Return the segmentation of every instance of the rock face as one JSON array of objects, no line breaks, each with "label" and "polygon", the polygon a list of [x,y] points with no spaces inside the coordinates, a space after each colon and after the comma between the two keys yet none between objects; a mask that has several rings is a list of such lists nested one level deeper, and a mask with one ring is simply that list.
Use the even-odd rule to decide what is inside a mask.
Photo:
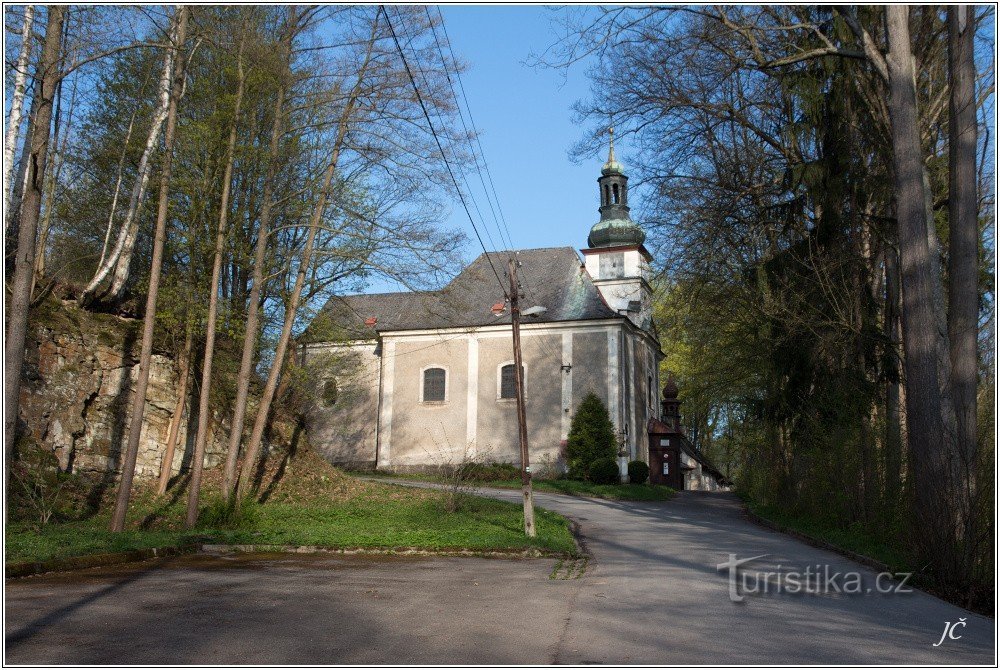
[{"label": "rock face", "polygon": [[[31,320],[32,342],[28,343],[25,376],[22,386],[20,419],[25,436],[54,452],[63,471],[107,477],[117,476],[122,453],[126,444],[133,391],[138,375],[138,356],[141,334],[141,322],[104,314],[92,314],[68,304],[49,302],[34,311]],[[178,374],[174,360],[162,354],[153,354],[135,475],[138,479],[158,476],[172,416],[177,404]],[[197,427],[184,412],[172,467],[175,474],[188,466]],[[214,467],[224,460],[225,436],[213,420],[206,451],[205,467]]]}]

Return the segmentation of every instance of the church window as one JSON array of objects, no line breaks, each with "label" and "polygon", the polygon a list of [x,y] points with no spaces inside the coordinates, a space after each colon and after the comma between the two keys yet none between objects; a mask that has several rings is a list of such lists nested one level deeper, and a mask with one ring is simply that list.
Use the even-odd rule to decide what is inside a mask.
[{"label": "church window", "polygon": [[424,369],[423,374],[422,395],[421,402],[445,402],[447,398],[447,373],[444,368],[436,367]]},{"label": "church window", "polygon": [[620,200],[619,185],[614,183],[612,186],[613,196],[613,200],[614,204],[619,204]]},{"label": "church window", "polygon": [[[502,364],[499,371],[498,390],[498,399],[504,400],[507,399],[516,399],[515,367],[513,363]],[[524,374],[522,369],[522,379]]]},{"label": "church window", "polygon": [[606,205],[610,204],[610,195],[609,188],[606,184],[603,189],[604,193],[604,200],[603,204]]}]

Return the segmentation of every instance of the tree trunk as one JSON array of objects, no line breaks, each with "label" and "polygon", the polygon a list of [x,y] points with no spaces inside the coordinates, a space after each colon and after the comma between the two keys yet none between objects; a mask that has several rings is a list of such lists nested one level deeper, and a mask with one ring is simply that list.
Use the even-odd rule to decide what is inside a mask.
[{"label": "tree trunk", "polygon": [[5,392],[4,441],[5,445],[4,476],[4,496],[6,508],[8,478],[18,423],[20,384],[24,359],[31,285],[34,273],[35,243],[44,183],[54,96],[60,76],[59,70],[62,28],[67,9],[63,6],[51,5],[47,7],[47,22],[45,40],[35,78],[40,83],[37,96],[32,103],[32,116],[37,120],[30,138],[30,153],[28,157],[27,183],[22,204],[10,298],[7,310],[9,317],[5,345]]},{"label": "tree trunk", "polygon": [[57,94],[54,143],[55,151],[52,161],[52,167],[49,171],[45,211],[38,237],[35,266],[35,277],[33,281],[32,294],[36,283],[43,280],[46,270],[46,252],[52,216],[56,200],[56,191],[60,178],[70,136],[77,95],[77,80],[74,78],[69,100],[68,117],[65,128],[60,130],[60,122],[62,102],[61,82]]},{"label": "tree trunk", "polygon": [[[145,308],[139,370],[132,402],[128,438],[122,464],[122,472],[111,524],[111,531],[120,532],[124,527],[141,433],[151,359],[157,300],[165,239],[172,164],[172,151],[176,128],[177,107],[183,86],[185,61],[179,54],[176,59],[172,59],[174,66],[167,97],[168,101],[164,152],[148,292]],[[188,6],[180,6],[176,11],[171,32],[172,44],[167,51],[180,50],[185,42],[189,11]]]},{"label": "tree trunk", "polygon": [[36,107],[33,99],[39,95],[40,82],[36,79],[32,85],[32,103],[31,112],[28,116],[25,140],[22,144],[21,154],[16,164],[17,169],[12,188],[8,213],[8,224],[5,233],[5,257],[7,261],[5,271],[5,277],[10,283],[14,266],[13,259],[16,253],[16,246],[19,233],[19,223],[22,212],[22,203],[28,186],[27,181],[29,177],[28,170],[32,146],[31,139],[34,134],[35,122],[34,111]]},{"label": "tree trunk", "polygon": [[187,320],[185,340],[181,356],[180,385],[178,392],[178,397],[168,430],[168,436],[161,467],[157,491],[158,495],[162,495],[166,492],[172,472],[172,467],[180,425],[182,421],[188,393],[187,392],[190,375],[190,366],[193,343],[193,327],[189,309]]},{"label": "tree trunk", "polygon": [[314,242],[327,201],[329,189],[339,156],[342,142],[342,137],[337,144],[332,158],[325,172],[318,201],[311,216],[309,231],[291,295],[287,306],[283,325],[272,364],[258,408],[252,433],[246,449],[246,455],[242,468],[238,488],[239,497],[245,497],[249,492],[259,456],[264,431],[281,372],[283,368],[300,297],[313,251]]},{"label": "tree trunk", "polygon": [[112,252],[97,269],[94,276],[82,293],[79,300],[81,305],[89,304],[94,298],[99,287],[114,269],[115,274],[107,296],[113,299],[119,296],[127,278],[132,253],[138,232],[139,215],[150,177],[153,155],[157,148],[161,131],[168,116],[171,102],[171,78],[175,68],[174,59],[176,47],[165,49],[163,64],[158,90],[158,104],[153,116],[146,144],[138,165],[136,181],[133,187],[128,209]]},{"label": "tree trunk", "polygon": [[286,66],[283,79],[277,91],[264,184],[259,226],[255,249],[252,284],[250,293],[241,362],[237,380],[237,391],[224,471],[223,492],[226,502],[232,497],[236,482],[236,469],[246,412],[249,389],[256,349],[259,324],[260,298],[263,286],[267,246],[273,202],[273,185],[277,175],[283,123],[285,93],[289,82],[291,50],[297,16],[296,6],[288,6],[288,23],[282,45]]},{"label": "tree trunk", "polygon": [[897,250],[894,240],[885,246],[885,286],[884,331],[889,340],[892,350],[893,373],[886,383],[886,426],[884,458],[885,482],[884,500],[887,506],[892,506],[892,512],[896,511],[901,491],[902,448],[900,380],[901,376],[896,357],[900,355],[899,322],[899,272]]},{"label": "tree trunk", "polygon": [[191,528],[196,524],[205,449],[210,420],[209,407],[219,295],[219,286],[225,247],[233,169],[239,119],[244,91],[245,77],[242,61],[245,35],[245,30],[237,58],[238,83],[234,106],[233,120],[228,140],[219,215],[209,296],[209,303],[199,406],[199,416],[192,464],[186,521],[186,527]]},{"label": "tree trunk", "polygon": [[5,235],[11,218],[11,194],[14,163],[13,159],[19,136],[27,79],[27,73],[29,65],[33,39],[34,5],[25,5],[22,32],[22,43],[17,62],[7,132],[5,137],[3,155],[3,177],[4,199],[3,207],[5,214]]},{"label": "tree trunk", "polygon": [[949,299],[948,325],[953,392],[959,450],[965,469],[971,470],[974,464],[977,440],[976,419],[978,304],[978,253],[979,249],[977,179],[976,165],[977,131],[975,92],[974,34],[975,26],[973,7],[968,5],[948,7],[950,93],[949,112]]},{"label": "tree trunk", "polygon": [[371,60],[376,38],[377,18],[373,26],[364,62],[359,69],[356,81],[349,94],[339,120],[331,158],[323,176],[318,200],[311,215],[309,230],[291,294],[286,309],[284,321],[275,354],[258,409],[250,439],[247,446],[238,486],[238,494],[242,499],[249,493],[260,453],[264,430],[282,369],[302,291],[311,260],[315,238],[325,211],[331,185],[354,110]]},{"label": "tree trunk", "polygon": [[913,468],[913,488],[915,495],[915,523],[924,539],[925,559],[929,559],[937,570],[945,569],[949,562],[944,554],[950,543],[948,504],[944,500],[946,489],[946,446],[942,419],[937,352],[937,336],[933,306],[933,274],[938,272],[929,249],[922,160],[914,76],[914,61],[911,49],[907,6],[891,5],[886,8],[889,49],[887,57],[890,93],[889,105],[894,168],[894,181],[900,253],[902,301],[901,319],[904,345],[909,452]]}]

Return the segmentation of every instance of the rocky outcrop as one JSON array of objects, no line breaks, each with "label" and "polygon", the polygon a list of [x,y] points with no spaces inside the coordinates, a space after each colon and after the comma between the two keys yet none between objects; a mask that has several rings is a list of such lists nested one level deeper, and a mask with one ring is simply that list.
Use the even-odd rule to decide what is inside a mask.
[{"label": "rocky outcrop", "polygon": [[[28,344],[25,378],[22,387],[20,419],[24,436],[54,453],[63,471],[104,476],[116,475],[127,437],[133,390],[138,374],[138,356],[141,334],[141,322],[111,315],[90,313],[70,303],[61,304],[53,299],[33,311],[30,322],[33,341]],[[135,477],[148,478],[158,476],[172,415],[177,404],[178,374],[174,361],[162,352],[153,354]],[[173,466],[175,473],[187,466],[189,455],[188,443],[192,442],[196,426],[185,416],[182,420]],[[213,421],[207,448],[205,467],[214,467],[224,459],[225,437]]]}]

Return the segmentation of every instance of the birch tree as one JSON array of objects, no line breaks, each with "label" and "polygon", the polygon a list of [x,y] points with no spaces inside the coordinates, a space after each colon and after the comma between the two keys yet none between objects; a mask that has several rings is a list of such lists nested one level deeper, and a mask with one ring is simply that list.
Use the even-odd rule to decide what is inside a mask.
[{"label": "birch tree", "polygon": [[14,155],[19,139],[29,66],[33,41],[34,5],[25,5],[22,24],[20,49],[16,67],[7,132],[5,137],[3,153],[3,173],[4,195],[3,209],[5,213],[4,224],[5,236],[11,217],[11,194],[14,171]]},{"label": "birch tree", "polygon": [[114,271],[112,283],[104,297],[114,299],[120,296],[127,278],[133,250],[139,230],[139,214],[149,182],[153,157],[158,148],[162,129],[167,118],[170,101],[172,76],[174,71],[175,52],[173,47],[164,48],[163,60],[158,87],[157,104],[137,170],[137,176],[131,192],[130,200],[112,252],[102,262],[80,296],[79,301],[81,305],[86,305],[93,301],[102,284]]}]

